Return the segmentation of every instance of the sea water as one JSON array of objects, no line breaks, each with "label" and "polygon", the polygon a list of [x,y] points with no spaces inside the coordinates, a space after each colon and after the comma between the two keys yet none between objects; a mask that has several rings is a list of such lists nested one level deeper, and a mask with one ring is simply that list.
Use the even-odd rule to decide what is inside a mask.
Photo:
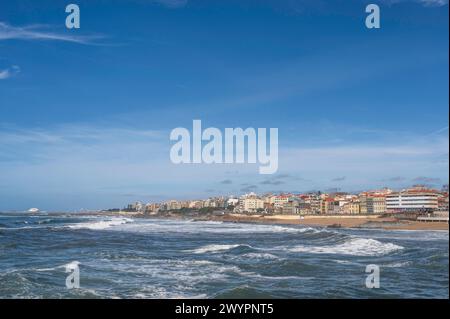
[{"label": "sea water", "polygon": [[[449,240],[448,231],[399,231],[372,229],[331,229],[290,225],[274,225],[182,220],[131,218],[100,216],[82,216],[75,214],[46,214],[0,213],[0,298],[449,298],[448,264]],[[380,270],[380,288],[366,288],[366,265],[377,265]],[[67,265],[79,265],[80,287],[72,289],[66,287]]]}]

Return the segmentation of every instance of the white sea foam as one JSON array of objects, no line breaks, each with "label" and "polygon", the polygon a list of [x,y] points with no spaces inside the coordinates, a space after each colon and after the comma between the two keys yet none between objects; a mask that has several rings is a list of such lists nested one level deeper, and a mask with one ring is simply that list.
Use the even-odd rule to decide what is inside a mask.
[{"label": "white sea foam", "polygon": [[45,226],[26,226],[22,227],[0,227],[0,230],[16,230],[31,229],[44,228],[48,228]]},{"label": "white sea foam", "polygon": [[57,267],[45,268],[41,268],[33,269],[36,271],[40,272],[55,271],[59,269],[62,269],[66,266],[55,266]]},{"label": "white sea foam", "polygon": [[288,249],[289,251],[296,252],[302,252],[322,254],[340,254],[344,255],[365,256],[375,256],[387,254],[404,248],[401,246],[390,243],[383,243],[373,239],[359,238],[352,238],[347,241],[343,243],[334,245],[322,246],[310,246],[302,245],[298,246]]},{"label": "white sea foam", "polygon": [[403,262],[395,262],[386,264],[382,264],[381,267],[393,268],[397,268],[409,266],[413,263],[409,261],[405,261]]},{"label": "white sea foam", "polygon": [[275,255],[268,253],[248,253],[240,256],[238,257],[240,258],[242,257],[252,259],[281,259]]},{"label": "white sea foam", "polygon": [[112,218],[114,219],[97,221],[85,222],[70,225],[66,226],[72,229],[86,229],[97,230],[101,230],[133,222],[133,220],[128,218]]},{"label": "white sea foam", "polygon": [[[190,250],[185,251],[197,254],[205,253],[210,252],[216,252],[229,250],[238,247],[242,245],[236,244],[228,245],[224,244],[220,245],[221,244],[213,244],[204,246],[201,247],[196,249]],[[251,247],[247,245],[246,245],[244,246]]]},{"label": "white sea foam", "polygon": [[71,269],[72,270],[78,268],[78,265],[81,263],[77,261],[73,261],[63,266],[67,269]]},{"label": "white sea foam", "polygon": [[191,292],[187,293],[175,292],[169,291],[163,287],[153,286],[145,287],[140,290],[141,291],[129,297],[135,299],[165,299],[204,299],[209,296],[205,294],[196,294]]},{"label": "white sea foam", "polygon": [[243,223],[235,223],[211,221],[198,221],[176,220],[168,220],[155,219],[151,220],[142,220],[127,227],[127,231],[140,232],[177,233],[198,233],[200,229],[202,233],[238,234],[245,233],[294,233],[316,232],[320,230],[308,227],[294,227],[275,225],[247,224]]},{"label": "white sea foam", "polygon": [[332,260],[338,264],[349,265],[361,265],[361,263],[349,261],[347,260]]},{"label": "white sea foam", "polygon": [[294,276],[272,276],[262,275],[258,273],[242,273],[248,277],[257,278],[255,279],[276,280],[312,280],[316,278],[314,277]]},{"label": "white sea foam", "polygon": [[40,272],[55,271],[61,269],[70,269],[72,270],[76,268],[80,265],[80,262],[76,261],[72,261],[72,262],[63,265],[47,268],[41,268],[31,269],[31,270]]},{"label": "white sea foam", "polygon": [[[127,261],[121,262],[104,259],[93,262],[86,262],[85,265],[92,268],[101,269],[106,272],[110,271],[119,272],[125,276],[129,274],[137,275],[141,278],[146,278],[138,281],[141,288],[149,285],[165,283],[170,284],[166,287],[172,292],[180,293],[186,296],[191,296],[198,293],[194,287],[200,283],[225,282],[237,275],[241,275],[241,271],[239,267],[232,265],[227,265],[222,263],[205,260],[191,260],[169,259],[167,260],[153,259],[137,263],[130,263]],[[114,285],[124,283],[119,279],[109,279]],[[153,298],[158,296],[149,296]]]},{"label": "white sea foam", "polygon": [[449,234],[448,230],[377,230],[377,232],[372,233],[369,237],[376,239],[400,240],[417,241],[423,242],[426,241],[449,240]]}]

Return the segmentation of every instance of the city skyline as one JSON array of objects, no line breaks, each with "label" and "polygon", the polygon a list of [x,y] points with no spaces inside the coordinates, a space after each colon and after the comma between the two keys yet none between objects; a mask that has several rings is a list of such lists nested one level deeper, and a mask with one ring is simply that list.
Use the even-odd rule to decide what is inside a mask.
[{"label": "city skyline", "polygon": [[186,200],[174,199],[158,203],[138,201],[130,204],[123,208],[110,208],[102,212],[113,212],[119,214],[128,213],[147,214],[167,217],[166,213],[174,213],[186,216],[206,214],[217,214],[221,215],[235,213],[281,215],[293,216],[298,215],[308,216],[315,215],[378,215],[393,214],[400,216],[405,213],[422,214],[443,214],[448,213],[448,185],[444,185],[441,190],[433,189],[420,184],[401,190],[394,190],[387,188],[376,190],[367,190],[356,194],[336,191],[332,192],[317,192],[301,193],[297,192],[289,193],[269,193],[257,194],[252,192],[237,196],[217,196],[204,199],[190,199]]},{"label": "city skyline", "polygon": [[[203,198],[199,197],[195,198],[170,198],[169,200],[155,201],[145,201],[145,199],[136,200],[134,203],[130,203],[122,206],[124,209],[128,207],[140,205],[144,208],[149,205],[167,205],[170,203],[182,203],[182,204],[198,202],[207,202],[220,200],[224,202],[238,200],[249,197],[263,198],[274,197],[292,198],[314,196],[328,198],[336,198],[349,196],[357,200],[360,196],[367,197],[386,197],[387,194],[396,194],[421,191],[428,193],[439,194],[441,195],[443,200],[447,201],[448,206],[448,184],[442,185],[442,188],[434,188],[428,185],[416,184],[400,189],[392,189],[388,187],[384,187],[380,189],[369,189],[352,192],[343,191],[339,189],[320,190],[300,191],[291,191],[287,192],[281,191],[257,192],[257,191],[242,192],[235,194],[229,194],[219,193]],[[123,209],[121,208],[114,208],[114,210]],[[110,210],[113,208],[107,208]]]}]

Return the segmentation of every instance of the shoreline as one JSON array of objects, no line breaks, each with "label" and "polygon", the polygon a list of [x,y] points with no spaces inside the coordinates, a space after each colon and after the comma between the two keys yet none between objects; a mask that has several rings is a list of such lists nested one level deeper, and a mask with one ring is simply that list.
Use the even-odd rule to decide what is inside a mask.
[{"label": "shoreline", "polygon": [[302,219],[295,215],[280,216],[248,216],[235,214],[231,214],[222,218],[207,218],[207,220],[212,220],[232,222],[244,222],[268,224],[302,225],[312,227],[344,228],[365,229],[401,230],[441,230],[448,231],[449,227],[448,223],[442,222],[425,222],[401,220],[390,218],[374,216],[306,216]]},{"label": "shoreline", "polygon": [[270,216],[235,214],[233,213],[221,215],[208,215],[204,216],[198,215],[183,215],[171,213],[162,215],[162,214],[147,215],[128,213],[120,214],[109,214],[113,216],[144,218],[179,219],[190,219],[196,221],[215,221],[237,223],[277,224],[286,225],[301,225],[311,227],[344,228],[361,229],[405,230],[430,230],[449,231],[449,224],[445,222],[426,222],[406,220],[401,220],[391,217],[382,217],[374,215],[339,216],[335,216],[316,215],[306,216],[302,219],[297,215],[274,215]]},{"label": "shoreline", "polygon": [[[75,213],[81,215],[97,215],[114,217],[155,219],[153,218],[163,219],[203,221],[212,221],[236,223],[276,224],[283,225],[301,225],[311,227],[342,228],[357,229],[408,230],[441,231],[449,231],[449,223],[437,221],[432,222],[428,222],[412,220],[402,220],[392,217],[383,217],[376,215],[305,215],[301,220],[299,215],[249,215],[233,213],[229,213],[221,215],[215,215],[209,214],[205,215],[197,214],[189,214],[185,215],[177,213],[153,214],[147,214],[132,212],[126,212],[122,211],[118,212],[90,211],[91,212]],[[56,213],[48,213],[51,215]]]}]

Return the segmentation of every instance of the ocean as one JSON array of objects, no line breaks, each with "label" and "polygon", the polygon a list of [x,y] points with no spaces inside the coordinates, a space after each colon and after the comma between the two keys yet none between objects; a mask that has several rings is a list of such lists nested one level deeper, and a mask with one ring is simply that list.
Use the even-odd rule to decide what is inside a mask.
[{"label": "ocean", "polygon": [[[449,231],[398,231],[374,229],[333,229],[288,225],[274,225],[181,220],[130,218],[99,216],[82,216],[75,214],[54,214],[0,213],[0,298],[449,298]],[[68,289],[66,285],[67,265],[79,265],[80,288]],[[366,288],[367,265],[376,265],[379,269],[379,288]]]}]

